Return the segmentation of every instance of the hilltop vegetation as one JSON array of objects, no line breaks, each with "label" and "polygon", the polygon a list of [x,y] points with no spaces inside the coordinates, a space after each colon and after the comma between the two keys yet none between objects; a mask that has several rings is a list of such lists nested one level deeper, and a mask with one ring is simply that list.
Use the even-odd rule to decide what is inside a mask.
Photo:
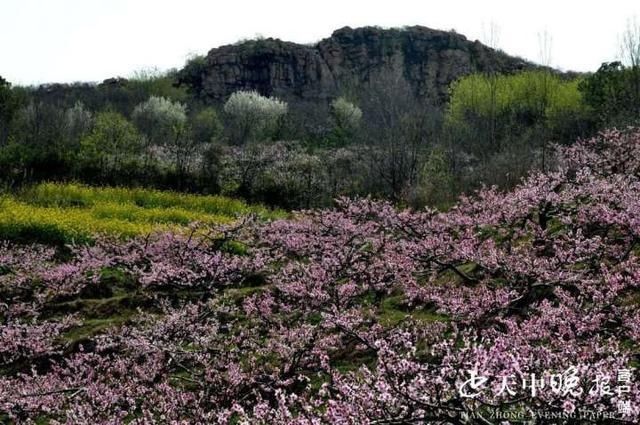
[{"label": "hilltop vegetation", "polygon": [[[290,209],[328,206],[339,196],[373,196],[406,205],[449,207],[460,194],[471,192],[486,184],[512,189],[530,169],[552,170],[551,146],[595,135],[599,129],[638,124],[640,67],[632,51],[637,42],[630,29],[626,61],[606,63],[594,74],[563,73],[519,60],[453,33],[414,27],[401,29],[343,29],[311,48],[273,40],[253,40],[212,50],[207,57],[192,57],[181,71],[135,73],[129,79],[113,78],[98,84],[47,85],[36,87],[13,87],[3,79],[0,85],[0,182],[9,189],[44,181],[78,181],[94,185],[135,186],[223,195]],[[295,64],[318,50],[327,56],[313,82]],[[324,81],[333,74],[323,66],[343,70],[336,81]],[[440,80],[423,70],[439,68]],[[350,59],[353,49],[369,52]],[[247,72],[231,72],[239,67]]]},{"label": "hilltop vegetation", "polygon": [[344,27],[335,31],[328,37],[316,43],[304,45],[271,38],[257,38],[211,49],[206,56],[193,58],[177,75],[178,81],[189,89],[190,93],[207,102],[224,102],[234,92],[255,90],[264,95],[281,98],[293,104],[325,104],[351,90],[366,86],[370,82],[387,74],[403,79],[414,94],[438,102],[446,100],[449,85],[457,79],[469,74],[495,71],[508,74],[537,68],[535,64],[486,45],[478,41],[473,41],[454,31],[443,31],[420,26],[410,26],[399,28],[384,28],[368,26],[359,28]]}]

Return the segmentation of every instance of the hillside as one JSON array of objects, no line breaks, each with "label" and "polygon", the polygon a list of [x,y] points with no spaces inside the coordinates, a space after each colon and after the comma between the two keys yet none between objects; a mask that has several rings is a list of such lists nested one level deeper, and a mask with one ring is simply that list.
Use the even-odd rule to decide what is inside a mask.
[{"label": "hillside", "polygon": [[135,186],[223,195],[286,209],[300,209],[331,205],[334,198],[368,196],[399,201],[414,206],[452,206],[459,194],[472,192],[485,184],[512,189],[532,167],[548,168],[548,145],[590,137],[600,128],[623,127],[634,122],[636,73],[620,68],[607,68],[593,75],[570,75],[518,59],[457,34],[418,27],[386,30],[372,27],[356,29],[345,28],[311,46],[270,39],[246,41],[213,49],[208,55],[191,58],[181,71],[140,71],[127,78],[111,78],[99,83],[52,84],[35,87],[12,86],[8,81],[0,85],[0,96],[9,100],[0,129],[0,182],[11,188],[46,181],[76,181],[92,185]]},{"label": "hillside", "polygon": [[445,99],[449,84],[460,77],[471,73],[492,70],[505,73],[533,67],[535,65],[490,48],[477,41],[471,41],[461,34],[416,26],[399,29],[383,29],[376,27],[366,27],[354,29],[347,27],[337,30],[329,37],[313,45],[303,45],[271,38],[246,41],[212,49],[197,69],[184,68],[181,72],[181,81],[189,85],[204,98],[222,101],[235,91],[243,89],[254,89],[265,95],[272,95],[291,100],[317,101],[334,97],[342,91],[368,82],[386,73],[406,79],[419,95],[437,99]]}]

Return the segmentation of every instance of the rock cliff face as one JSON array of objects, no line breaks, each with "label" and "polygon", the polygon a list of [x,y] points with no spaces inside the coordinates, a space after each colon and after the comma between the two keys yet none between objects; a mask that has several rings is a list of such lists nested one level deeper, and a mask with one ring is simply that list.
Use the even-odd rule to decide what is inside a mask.
[{"label": "rock cliff face", "polygon": [[406,79],[418,95],[436,100],[444,100],[451,82],[464,75],[479,71],[513,72],[533,65],[485,46],[477,41],[473,42],[456,33],[435,30],[423,27],[412,27],[388,30],[372,27],[353,29],[347,27],[334,32],[332,36],[313,45],[302,45],[274,39],[254,40],[212,49],[198,70],[197,84],[193,84],[193,70],[190,83],[200,95],[214,101],[224,101],[232,92],[243,89],[254,89],[265,95],[276,96],[291,100],[320,101],[335,97],[344,89],[363,85],[383,75]]}]

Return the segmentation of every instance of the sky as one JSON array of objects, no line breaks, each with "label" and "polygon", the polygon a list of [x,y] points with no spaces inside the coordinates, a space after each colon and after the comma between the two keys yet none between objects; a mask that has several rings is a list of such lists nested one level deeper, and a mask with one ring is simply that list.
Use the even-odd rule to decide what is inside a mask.
[{"label": "sky", "polygon": [[329,36],[335,30],[345,26],[358,27],[368,25],[391,27],[418,25],[445,30],[453,29],[473,40],[487,41],[492,26],[497,29],[496,46],[508,53],[536,61],[540,58],[540,34],[550,34],[551,65],[564,70],[595,71],[602,62],[618,59],[620,35],[634,15],[640,23],[640,0],[552,0],[506,1],[408,0],[378,1],[318,0],[314,1],[292,0],[224,0],[0,0],[0,75],[14,84],[26,85],[53,82],[99,81],[116,76],[128,77],[137,70],[156,68],[163,70],[182,66],[191,54],[203,54],[215,47],[258,36],[279,38],[300,43],[312,43]]}]

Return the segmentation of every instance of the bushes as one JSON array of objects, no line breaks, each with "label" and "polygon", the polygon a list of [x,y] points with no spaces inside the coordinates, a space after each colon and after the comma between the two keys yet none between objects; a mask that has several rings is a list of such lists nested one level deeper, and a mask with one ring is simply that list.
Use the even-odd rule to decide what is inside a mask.
[{"label": "bushes", "polygon": [[270,144],[252,145],[228,148],[221,156],[222,161],[219,182],[223,194],[238,196],[253,202],[276,205],[289,209],[298,209],[328,205],[337,197],[351,195],[365,195],[370,187],[370,172],[362,160],[362,155],[355,147],[329,150],[307,148],[299,142],[275,142]]},{"label": "bushes", "polygon": [[441,148],[434,148],[428,155],[424,165],[419,176],[419,181],[416,189],[410,200],[415,206],[428,205],[446,207],[451,201],[452,176],[449,169],[446,154]]},{"label": "bushes", "polygon": [[329,144],[335,146],[335,145],[342,146],[347,144],[355,139],[361,124],[363,112],[358,106],[350,102],[345,97],[340,97],[331,102],[331,113],[334,123],[334,127],[332,132],[329,136]]}]

